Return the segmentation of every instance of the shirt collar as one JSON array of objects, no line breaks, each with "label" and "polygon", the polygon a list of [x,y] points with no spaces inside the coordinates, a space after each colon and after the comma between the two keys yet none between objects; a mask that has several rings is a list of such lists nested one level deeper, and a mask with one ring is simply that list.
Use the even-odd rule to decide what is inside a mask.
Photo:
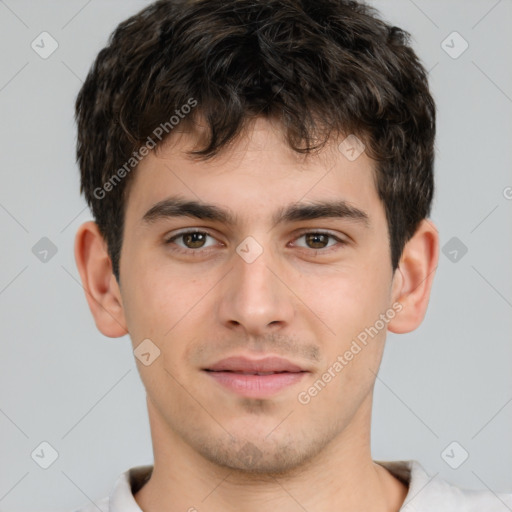
[{"label": "shirt collar", "polygon": [[127,471],[120,476],[115,483],[109,498],[109,512],[142,512],[133,495],[149,480],[153,469],[153,465],[146,465],[132,468]]},{"label": "shirt collar", "polygon": [[[109,512],[142,512],[134,498],[134,494],[141,489],[150,477],[153,469],[152,465],[133,467],[118,477],[109,498]],[[388,470],[397,478],[409,486],[409,489],[404,504],[400,510],[402,512],[416,512],[416,510],[411,502],[422,489],[432,480],[421,466],[418,461],[414,460],[386,461],[379,461],[375,460],[374,462],[384,467]]]}]

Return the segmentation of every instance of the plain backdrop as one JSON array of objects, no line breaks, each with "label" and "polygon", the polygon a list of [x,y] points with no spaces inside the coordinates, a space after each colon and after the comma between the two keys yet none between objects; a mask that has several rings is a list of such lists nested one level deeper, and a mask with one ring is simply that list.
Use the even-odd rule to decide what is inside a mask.
[{"label": "plain backdrop", "polygon": [[[73,255],[74,235],[79,225],[92,217],[79,193],[79,175],[75,160],[74,99],[93,60],[117,24],[149,3],[142,0],[44,0],[0,0],[0,174],[0,227],[1,231],[0,300],[1,357],[0,367],[0,511],[65,512],[108,494],[117,476],[130,467],[153,462],[145,398],[128,337],[109,339],[97,332],[81,286]],[[413,45],[428,70],[438,110],[436,189],[432,219],[439,229],[442,251],[426,319],[417,331],[404,335],[389,335],[380,373],[376,382],[372,434],[373,459],[380,460],[416,459],[430,472],[466,488],[512,491],[512,153],[512,66],[512,2],[508,0],[381,0],[373,2],[385,19],[409,31],[413,37]],[[59,46],[45,59],[30,46],[44,37],[46,52],[57,42]],[[45,470],[36,454],[51,457],[54,449],[58,459]]]}]

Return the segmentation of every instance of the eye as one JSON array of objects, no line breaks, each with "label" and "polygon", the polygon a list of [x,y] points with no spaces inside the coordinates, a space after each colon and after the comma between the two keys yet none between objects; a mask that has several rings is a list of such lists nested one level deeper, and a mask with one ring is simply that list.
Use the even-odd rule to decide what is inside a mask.
[{"label": "eye", "polygon": [[[215,238],[207,232],[199,230],[187,230],[174,235],[165,240],[165,244],[174,246],[171,250],[187,254],[199,253],[215,245]],[[303,233],[296,238],[293,245],[304,249],[308,249],[319,252],[329,252],[332,250],[336,250],[337,246],[342,246],[347,244],[347,242],[329,232],[317,231]],[[306,245],[297,244],[296,240],[304,239]],[[208,237],[212,242],[208,244]]]},{"label": "eye", "polygon": [[[297,245],[300,247],[304,247],[308,249],[319,250],[330,249],[335,246],[337,241],[341,245],[345,245],[347,242],[332,234],[327,232],[322,232],[316,231],[314,232],[307,232],[300,235],[296,240],[304,239],[306,244],[305,246]],[[333,242],[330,246],[329,241]]]},{"label": "eye", "polygon": [[[214,240],[212,236],[208,233],[203,231],[195,230],[189,230],[177,234],[169,238],[164,242],[167,244],[173,244],[177,245],[179,251],[188,252],[198,252],[194,250],[203,249],[211,246],[213,244],[206,245],[207,238]],[[175,241],[180,239],[183,243],[183,246]]]}]

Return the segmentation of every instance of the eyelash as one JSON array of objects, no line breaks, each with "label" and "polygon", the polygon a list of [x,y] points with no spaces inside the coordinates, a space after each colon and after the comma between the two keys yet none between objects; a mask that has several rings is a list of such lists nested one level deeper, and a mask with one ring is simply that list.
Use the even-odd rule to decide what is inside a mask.
[{"label": "eyelash", "polygon": [[[294,240],[301,238],[306,235],[310,234],[319,235],[325,235],[339,243],[336,245],[319,249],[313,249],[305,247],[300,247],[300,249],[305,250],[309,252],[313,252],[315,255],[320,253],[325,254],[344,246],[349,242],[343,240],[329,232],[323,231],[305,231],[300,233]],[[174,240],[189,234],[198,233],[206,235],[212,238],[216,238],[206,231],[200,230],[187,230],[174,235],[164,241],[166,245],[170,245],[174,243]],[[172,250],[178,253],[189,255],[194,254],[200,255],[209,252],[210,247],[193,249],[185,248],[175,245],[175,246]]]}]

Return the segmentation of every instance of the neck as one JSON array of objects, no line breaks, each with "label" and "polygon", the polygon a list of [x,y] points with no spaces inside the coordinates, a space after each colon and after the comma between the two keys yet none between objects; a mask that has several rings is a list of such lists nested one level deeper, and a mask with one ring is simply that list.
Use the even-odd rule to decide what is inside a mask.
[{"label": "neck", "polygon": [[280,474],[257,474],[219,466],[206,459],[194,450],[169,428],[148,399],[148,406],[155,459],[153,472],[149,481],[135,495],[135,499],[144,512],[155,512],[163,510],[174,512],[207,510],[211,512],[258,512],[264,509],[273,509],[282,512],[295,512],[301,508],[310,512],[334,509],[341,511],[397,512],[405,500],[408,488],[384,468],[372,461],[370,449],[371,396],[347,427],[312,459],[302,466]]}]

